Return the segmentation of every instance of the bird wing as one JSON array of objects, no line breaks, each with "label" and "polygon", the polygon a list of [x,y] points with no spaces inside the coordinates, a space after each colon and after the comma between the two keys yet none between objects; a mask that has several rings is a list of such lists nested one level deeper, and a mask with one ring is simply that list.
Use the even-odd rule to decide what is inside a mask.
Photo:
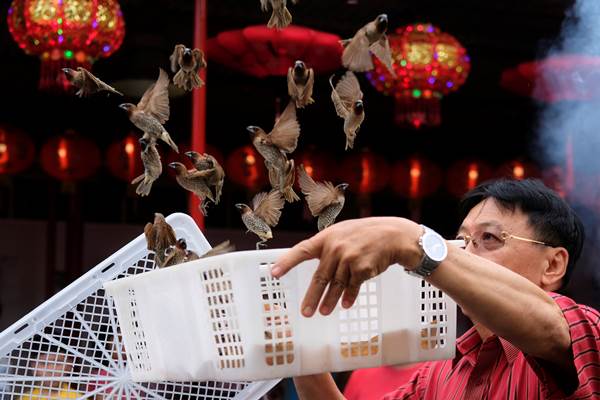
[{"label": "bird wing", "polygon": [[181,44],[177,44],[175,47],[173,52],[170,58],[171,71],[174,73],[178,72],[179,68],[179,61],[181,57],[181,55],[185,49],[185,45]]},{"label": "bird wing", "polygon": [[281,194],[278,190],[272,190],[267,194],[266,192],[262,192],[256,195],[253,200],[253,206],[254,214],[266,222],[271,227],[276,226],[281,215],[281,208],[283,208],[285,201]]},{"label": "bird wing", "polygon": [[332,183],[328,181],[322,182],[315,182],[306,172],[302,164],[298,169],[298,179],[301,190],[305,194],[307,203],[312,215],[316,217],[323,211],[323,209],[335,202],[337,198],[337,192]]},{"label": "bird wing", "polygon": [[339,96],[346,106],[347,108],[351,108],[356,101],[363,99],[363,94],[360,88],[359,82],[355,74],[351,71],[347,71],[337,84],[335,88]]},{"label": "bird wing", "polygon": [[123,95],[111,86],[107,84],[98,78],[85,68],[79,67],[78,66],[77,71],[83,74],[83,87],[81,88],[86,95],[94,92],[101,89],[110,91],[116,94]]},{"label": "bird wing", "polygon": [[372,58],[369,52],[369,40],[367,36],[367,29],[369,28],[369,24],[367,24],[356,33],[352,39],[342,42],[345,46],[342,56],[342,64],[347,68],[354,71],[361,72],[369,70],[373,68]]},{"label": "bird wing", "polygon": [[393,61],[389,41],[387,35],[383,34],[379,40],[375,42],[370,46],[370,50],[386,67],[391,74],[395,77],[397,77],[393,68]]},{"label": "bird wing", "polygon": [[147,246],[148,250],[153,250],[155,247],[155,236],[154,238],[152,227],[153,229],[153,224],[149,222],[145,225],[144,230],[145,237],[147,242]]},{"label": "bird wing", "polygon": [[329,80],[332,89],[331,98],[338,116],[344,119],[349,115],[349,108],[347,108],[342,100],[332,82],[334,75],[332,75]]},{"label": "bird wing", "polygon": [[261,8],[261,10],[265,12],[269,10],[268,9],[269,0],[260,0]]},{"label": "bird wing", "polygon": [[299,95],[298,89],[294,81],[293,70],[290,66],[288,69],[287,77],[287,81],[288,93],[291,98],[296,99],[300,96]]},{"label": "bird wing", "polygon": [[312,97],[314,84],[314,71],[311,67],[308,70],[308,78],[303,90],[303,96],[305,99],[309,99]]},{"label": "bird wing", "polygon": [[287,153],[291,153],[296,149],[299,135],[300,135],[300,126],[297,120],[295,104],[291,101],[290,101],[278,120],[276,122],[272,130],[269,135],[269,138],[272,144],[276,146],[281,150]]},{"label": "bird wing", "polygon": [[196,48],[192,50],[192,55],[195,61],[196,71],[196,73],[199,69],[206,68],[207,64],[204,57],[204,53],[199,49]]},{"label": "bird wing", "polygon": [[201,170],[191,169],[193,170],[188,170],[188,177],[193,180],[203,178],[201,179],[205,179],[211,176],[214,171],[214,169]]},{"label": "bird wing", "polygon": [[214,256],[224,254],[235,251],[235,245],[231,244],[229,240],[227,240],[223,242],[214,247],[199,257],[200,258],[205,258]]},{"label": "bird wing", "polygon": [[161,68],[159,68],[159,77],[157,81],[147,89],[137,106],[138,109],[150,114],[156,118],[163,125],[169,118],[170,113],[169,106],[168,88],[169,84],[169,78],[166,72]]}]

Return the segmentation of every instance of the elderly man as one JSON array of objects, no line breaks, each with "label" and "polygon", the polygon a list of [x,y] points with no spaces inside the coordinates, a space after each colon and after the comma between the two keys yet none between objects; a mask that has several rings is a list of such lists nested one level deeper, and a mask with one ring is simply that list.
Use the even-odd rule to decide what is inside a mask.
[{"label": "elderly man", "polygon": [[[466,195],[462,202],[463,220],[457,235],[466,241],[465,250],[448,244],[434,231],[403,218],[385,217],[344,221],[295,246],[275,264],[271,273],[278,278],[305,259],[320,258],[320,263],[302,303],[302,314],[309,318],[318,309],[323,314],[330,314],[341,297],[343,307],[349,307],[357,297],[361,283],[379,274],[396,262],[419,275],[451,296],[474,323],[474,327],[457,340],[457,350],[455,359],[425,363],[406,384],[383,398],[388,399],[589,399],[600,398],[600,314],[592,308],[578,305],[569,298],[553,293],[566,284],[581,251],[584,235],[582,224],[569,206],[552,191],[536,180],[512,181],[503,180],[481,185]],[[343,399],[329,373],[294,378],[301,399]]]}]

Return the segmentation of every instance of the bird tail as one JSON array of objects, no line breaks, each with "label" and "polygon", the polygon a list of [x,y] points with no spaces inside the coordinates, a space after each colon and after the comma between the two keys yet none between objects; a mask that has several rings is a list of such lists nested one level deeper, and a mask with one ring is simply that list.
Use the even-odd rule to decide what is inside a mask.
[{"label": "bird tail", "polygon": [[169,134],[166,130],[164,130],[161,135],[161,140],[162,140],[170,146],[175,152],[179,153],[178,146],[174,143]]},{"label": "bird tail", "polygon": [[347,135],[346,138],[346,143],[345,150],[352,149],[353,149],[354,142],[356,135]]},{"label": "bird tail", "polygon": [[357,43],[353,43],[351,42],[346,45],[342,54],[342,62],[343,66],[352,71],[359,72],[371,71],[374,67],[371,54],[368,47],[365,47]]},{"label": "bird tail", "polygon": [[199,209],[204,217],[206,217],[208,213],[207,210],[208,205],[208,201],[206,199],[204,200],[201,199],[200,202]]},{"label": "bird tail", "polygon": [[286,201],[290,203],[300,200],[299,196],[294,191],[292,186],[290,186],[283,189],[282,193]]},{"label": "bird tail", "polygon": [[288,26],[292,21],[292,16],[286,6],[277,9],[273,9],[271,17],[267,25],[270,28],[282,29]]},{"label": "bird tail", "polygon": [[190,91],[196,88],[201,88],[204,84],[203,80],[201,79],[196,71],[185,71],[181,69],[176,73],[173,79],[173,83],[178,87],[185,90]]},{"label": "bird tail", "polygon": [[153,184],[153,180],[151,179],[145,179],[145,174],[139,176],[131,182],[134,184],[139,182],[139,183],[136,189],[136,193],[141,196],[148,196],[150,193]]}]

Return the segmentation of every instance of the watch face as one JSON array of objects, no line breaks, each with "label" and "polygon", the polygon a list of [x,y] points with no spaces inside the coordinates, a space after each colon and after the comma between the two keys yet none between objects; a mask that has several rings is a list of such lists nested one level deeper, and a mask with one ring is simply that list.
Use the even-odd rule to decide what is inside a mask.
[{"label": "watch face", "polygon": [[429,232],[423,236],[423,249],[426,254],[430,258],[435,261],[441,261],[445,259],[447,255],[447,247],[445,242],[443,238],[437,234]]}]

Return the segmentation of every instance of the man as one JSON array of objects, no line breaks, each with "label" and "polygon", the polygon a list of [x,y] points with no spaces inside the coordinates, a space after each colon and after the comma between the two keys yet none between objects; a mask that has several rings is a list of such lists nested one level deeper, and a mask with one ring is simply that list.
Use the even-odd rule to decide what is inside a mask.
[{"label": "man", "polygon": [[[318,308],[322,314],[330,314],[341,296],[342,306],[349,307],[357,297],[361,283],[379,274],[396,262],[419,274],[453,298],[474,322],[474,327],[458,339],[455,359],[425,363],[413,376],[409,383],[386,395],[384,399],[565,399],[600,399],[600,314],[592,308],[577,305],[570,299],[553,293],[566,284],[581,250],[584,234],[580,220],[563,200],[537,180],[511,181],[501,180],[479,186],[465,196],[462,205],[464,219],[457,235],[466,241],[466,249],[446,244],[436,233],[404,218],[383,217],[344,221],[295,246],[274,265],[272,275],[279,277],[304,260],[319,258],[320,262],[302,304],[302,313],[309,318]],[[294,378],[301,399],[343,399],[328,373]]]}]

